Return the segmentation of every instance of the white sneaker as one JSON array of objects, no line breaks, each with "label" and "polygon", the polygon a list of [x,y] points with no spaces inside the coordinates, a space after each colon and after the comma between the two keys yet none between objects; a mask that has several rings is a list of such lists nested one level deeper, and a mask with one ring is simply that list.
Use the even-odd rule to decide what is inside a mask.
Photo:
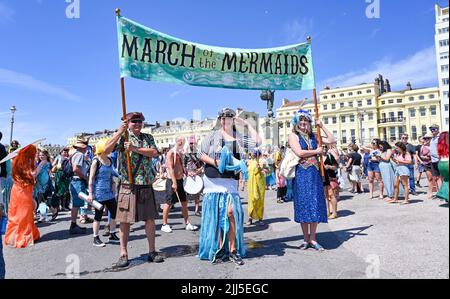
[{"label": "white sneaker", "polygon": [[194,225],[193,225],[190,223],[187,224],[185,229],[188,231],[194,231],[198,230],[198,227]]},{"label": "white sneaker", "polygon": [[170,225],[166,224],[167,225],[163,225],[161,229],[162,232],[168,233],[172,233],[172,229],[171,229]]}]

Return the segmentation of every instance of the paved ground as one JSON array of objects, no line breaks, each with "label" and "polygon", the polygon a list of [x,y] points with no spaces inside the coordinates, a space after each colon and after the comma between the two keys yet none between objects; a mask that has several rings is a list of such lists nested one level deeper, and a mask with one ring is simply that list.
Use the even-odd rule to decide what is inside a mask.
[{"label": "paved ground", "polygon": [[[104,248],[93,248],[91,235],[72,237],[68,235],[69,215],[64,213],[57,222],[40,225],[42,239],[31,248],[20,250],[3,248],[6,276],[4,272],[3,259],[0,254],[0,277],[13,278],[67,278],[66,273],[77,269],[78,264],[81,278],[241,278],[439,278],[449,279],[449,214],[448,205],[436,200],[425,200],[425,188],[419,188],[420,194],[412,198],[412,204],[408,206],[389,205],[377,199],[369,200],[366,194],[353,197],[347,191],[341,194],[339,219],[319,226],[318,240],[328,250],[322,253],[311,250],[300,252],[297,248],[302,238],[300,226],[293,222],[293,203],[277,204],[274,191],[267,192],[265,215],[267,225],[262,227],[245,227],[245,237],[249,250],[245,265],[239,268],[232,263],[213,265],[196,258],[199,232],[185,232],[179,208],[171,216],[171,223],[175,229],[171,235],[160,232],[161,220],[157,220],[157,248],[167,256],[165,264],[149,264],[144,261],[147,246],[142,224],[134,225],[135,231],[132,235],[129,250],[132,266],[127,270],[113,273],[109,268],[118,259],[119,245],[109,244]],[[200,217],[190,216],[193,224],[200,224]],[[244,197],[244,211],[248,205]]]}]

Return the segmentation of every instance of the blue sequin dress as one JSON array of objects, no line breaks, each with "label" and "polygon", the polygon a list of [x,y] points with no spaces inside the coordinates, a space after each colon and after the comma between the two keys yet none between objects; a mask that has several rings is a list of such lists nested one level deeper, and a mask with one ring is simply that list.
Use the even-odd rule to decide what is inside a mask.
[{"label": "blue sequin dress", "polygon": [[[322,178],[320,174],[318,160],[314,157],[303,159],[296,168],[296,174],[293,183],[294,207],[295,215],[294,220],[298,223],[327,223],[327,215],[326,202]],[[317,140],[313,134],[310,138],[310,148],[308,145],[308,139],[301,136],[299,136],[299,141],[300,145],[303,150],[310,150],[317,149]]]}]

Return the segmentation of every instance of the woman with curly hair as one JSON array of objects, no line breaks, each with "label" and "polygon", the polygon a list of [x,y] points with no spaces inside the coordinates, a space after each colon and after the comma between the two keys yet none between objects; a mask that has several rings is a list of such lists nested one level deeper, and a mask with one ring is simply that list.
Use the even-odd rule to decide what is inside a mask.
[{"label": "woman with curly hair", "polygon": [[14,159],[12,167],[12,178],[14,182],[11,192],[11,199],[8,214],[8,224],[4,242],[6,246],[11,246],[17,248],[24,248],[35,244],[33,243],[40,238],[40,234],[34,222],[35,201],[33,199],[33,190],[35,183],[35,179],[33,175],[35,167],[36,146],[30,145],[20,151],[17,157]]}]

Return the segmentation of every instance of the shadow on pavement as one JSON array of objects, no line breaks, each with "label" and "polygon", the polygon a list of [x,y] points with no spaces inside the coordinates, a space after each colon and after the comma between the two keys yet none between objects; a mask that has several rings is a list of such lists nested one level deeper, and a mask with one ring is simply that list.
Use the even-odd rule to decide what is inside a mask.
[{"label": "shadow on pavement", "polygon": [[[302,235],[267,240],[257,241],[250,239],[246,239],[246,243],[248,248],[247,258],[256,258],[266,256],[284,256],[286,249],[297,249],[303,239]],[[332,250],[341,247],[343,243],[357,236],[365,236],[368,235],[362,232],[373,226],[372,225],[366,226],[331,232],[317,233],[317,241],[327,250]],[[295,245],[290,245],[286,243],[297,242],[299,243]]]},{"label": "shadow on pavement", "polygon": [[445,203],[440,205],[438,206],[444,208],[449,208],[449,203]]},{"label": "shadow on pavement", "polygon": [[353,215],[356,213],[350,210],[340,210],[342,211],[338,211],[338,217],[341,218]]}]

